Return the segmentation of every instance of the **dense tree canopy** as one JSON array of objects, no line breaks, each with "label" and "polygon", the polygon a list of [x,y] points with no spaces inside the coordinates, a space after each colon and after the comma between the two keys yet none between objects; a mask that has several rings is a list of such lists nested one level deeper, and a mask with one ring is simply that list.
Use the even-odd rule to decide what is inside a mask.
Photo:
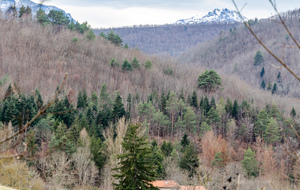
[{"label": "dense tree canopy", "polygon": [[222,85],[220,76],[213,70],[206,70],[203,74],[198,77],[198,87],[202,89],[206,92],[210,92],[214,91],[220,87]]}]

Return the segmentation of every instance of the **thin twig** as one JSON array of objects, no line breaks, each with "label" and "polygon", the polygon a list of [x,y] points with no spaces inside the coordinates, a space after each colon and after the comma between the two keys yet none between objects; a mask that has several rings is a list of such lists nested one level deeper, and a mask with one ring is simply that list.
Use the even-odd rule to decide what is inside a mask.
[{"label": "thin twig", "polygon": [[[266,51],[270,54],[281,64],[297,79],[300,81],[300,79],[286,64],[272,52],[266,47],[266,46],[258,37],[254,32],[247,22],[246,22],[237,6],[234,0],[232,0],[233,3],[238,13],[238,14],[242,20],[245,25],[251,33],[256,39],[263,47]],[[283,19],[282,22],[284,22]],[[299,44],[297,43],[296,43],[297,45]],[[289,30],[288,31],[289,33]],[[300,46],[299,47],[300,49]]]},{"label": "thin twig", "polygon": [[295,44],[296,44],[299,49],[300,49],[300,45],[299,44],[291,33],[287,26],[286,25],[279,12],[278,12],[276,4],[271,0],[269,0],[269,1],[273,7],[279,18],[281,22],[285,28],[289,35],[293,40]]},{"label": "thin twig", "polygon": [[63,81],[60,86],[55,95],[50,102],[46,105],[44,109],[38,111],[38,112],[28,123],[27,122],[23,128],[14,134],[10,136],[5,139],[1,140],[0,143],[1,144],[7,141],[24,132],[25,132],[25,131],[38,117],[42,114],[51,106],[58,96],[64,85],[66,81],[68,74],[65,74]]}]

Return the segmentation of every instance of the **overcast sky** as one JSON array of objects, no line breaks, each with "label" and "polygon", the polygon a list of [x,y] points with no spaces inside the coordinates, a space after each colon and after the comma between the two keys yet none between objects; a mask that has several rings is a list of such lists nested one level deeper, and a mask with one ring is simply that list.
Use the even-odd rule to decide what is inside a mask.
[{"label": "overcast sky", "polygon": [[[88,21],[88,22],[93,28],[130,26],[144,24],[162,24],[173,23],[178,20],[192,17],[198,15],[203,16],[217,8],[221,9],[226,8],[233,10],[235,9],[231,0],[50,0],[45,3],[47,5],[53,5],[64,10],[72,15],[72,17],[80,22]],[[271,16],[274,12],[268,0],[235,0],[239,7],[243,7],[246,2],[247,4],[241,13],[248,18],[265,18]],[[279,12],[283,12],[289,10],[293,10],[300,7],[300,0],[278,0],[276,1]],[[35,2],[39,2],[39,0],[32,0]]]}]

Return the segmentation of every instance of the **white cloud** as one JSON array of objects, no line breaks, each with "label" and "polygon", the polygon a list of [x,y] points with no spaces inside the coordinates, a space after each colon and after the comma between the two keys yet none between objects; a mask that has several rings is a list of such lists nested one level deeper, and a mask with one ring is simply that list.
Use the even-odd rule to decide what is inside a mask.
[{"label": "white cloud", "polygon": [[109,7],[86,7],[83,9],[79,7],[65,6],[60,7],[68,12],[72,13],[72,17],[76,19],[78,18],[80,23],[86,21],[94,28],[107,27],[116,27],[137,25],[144,24],[142,25],[149,24],[162,24],[173,23],[179,19],[191,17],[199,13],[198,11],[181,11],[179,12],[175,10],[159,9],[139,7],[135,7],[123,9],[116,9]]}]

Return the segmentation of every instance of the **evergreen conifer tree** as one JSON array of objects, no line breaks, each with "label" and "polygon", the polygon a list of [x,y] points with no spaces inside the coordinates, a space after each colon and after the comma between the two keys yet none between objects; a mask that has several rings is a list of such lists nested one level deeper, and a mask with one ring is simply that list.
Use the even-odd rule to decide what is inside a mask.
[{"label": "evergreen conifer tree", "polygon": [[236,120],[238,116],[238,110],[239,108],[237,100],[235,100],[232,108],[232,115]]},{"label": "evergreen conifer tree", "polygon": [[129,61],[125,59],[122,65],[122,69],[124,70],[128,70],[131,71],[132,69],[132,65],[128,62]]},{"label": "evergreen conifer tree", "polygon": [[277,91],[277,84],[275,82],[272,89],[272,94],[275,94]]},{"label": "evergreen conifer tree", "polygon": [[119,167],[112,169],[120,173],[113,175],[118,181],[118,184],[114,184],[116,190],[134,190],[143,189],[148,190],[146,189],[158,190],[158,188],[154,187],[150,182],[155,180],[157,175],[156,170],[155,164],[153,162],[152,157],[151,150],[146,141],[145,136],[139,136],[139,131],[140,125],[134,125],[130,124],[127,131],[122,143],[122,147],[124,148],[124,153],[116,157],[120,160]]},{"label": "evergreen conifer tree", "polygon": [[166,157],[170,156],[171,153],[173,149],[173,146],[171,142],[164,141],[161,147],[161,150],[164,156]]},{"label": "evergreen conifer tree", "polygon": [[216,105],[214,96],[212,96],[210,104],[211,109],[213,106],[216,110]]},{"label": "evergreen conifer tree", "polygon": [[26,9],[24,5],[23,4],[19,11],[19,17],[20,19],[23,15],[24,14],[26,13]]},{"label": "evergreen conifer tree", "polygon": [[294,106],[291,111],[290,115],[294,118],[296,117],[296,112]]},{"label": "evergreen conifer tree", "polygon": [[191,106],[195,107],[196,109],[198,106],[198,100],[197,95],[195,89],[193,92]]},{"label": "evergreen conifer tree", "polygon": [[126,113],[124,108],[124,104],[122,103],[122,99],[118,91],[117,93],[114,104],[113,103],[113,107],[112,116],[115,122],[120,118],[124,116],[125,116]]},{"label": "evergreen conifer tree", "polygon": [[242,165],[243,167],[246,171],[248,175],[248,177],[252,176],[256,177],[258,175],[258,171],[257,162],[255,158],[255,152],[251,150],[253,149],[248,148],[244,153],[244,159],[242,161]]},{"label": "evergreen conifer tree", "polygon": [[186,132],[182,138],[181,142],[180,143],[183,148],[184,148],[190,144],[190,140],[189,140],[187,135]]},{"label": "evergreen conifer tree", "polygon": [[186,128],[189,133],[195,134],[197,125],[197,118],[192,108],[187,106],[186,111],[184,115],[183,121]]},{"label": "evergreen conifer tree", "polygon": [[263,56],[261,52],[262,51],[257,51],[257,52],[254,58],[254,65],[256,66],[261,64],[264,60]]},{"label": "evergreen conifer tree", "polygon": [[199,162],[197,153],[194,147],[195,146],[189,145],[184,150],[184,152],[180,160],[179,165],[181,168],[187,170],[189,173],[189,177],[193,177],[197,172],[196,173],[196,168],[199,167]]},{"label": "evergreen conifer tree", "polygon": [[220,76],[215,72],[217,71],[211,70],[206,70],[205,73],[204,73],[198,77],[198,87],[202,89],[206,92],[210,92],[214,91],[220,87],[222,85]]},{"label": "evergreen conifer tree", "polygon": [[185,102],[185,99],[184,95],[183,90],[182,88],[179,96],[179,100],[183,100],[181,101]]},{"label": "evergreen conifer tree", "polygon": [[261,78],[264,76],[265,72],[264,68],[263,66],[261,73],[260,74]]},{"label": "evergreen conifer tree", "polygon": [[140,66],[139,62],[135,56],[131,63],[133,70],[140,70]]},{"label": "evergreen conifer tree", "polygon": [[264,136],[265,141],[269,144],[272,144],[280,141],[281,140],[280,136],[281,137],[280,129],[278,125],[276,120],[275,119],[271,117],[269,120],[269,122],[266,128],[265,138]]},{"label": "evergreen conifer tree", "polygon": [[261,110],[258,115],[257,117],[257,121],[253,124],[255,124],[254,127],[254,132],[256,136],[260,136],[261,138],[266,135],[265,134],[269,119],[267,112],[265,110]]}]

